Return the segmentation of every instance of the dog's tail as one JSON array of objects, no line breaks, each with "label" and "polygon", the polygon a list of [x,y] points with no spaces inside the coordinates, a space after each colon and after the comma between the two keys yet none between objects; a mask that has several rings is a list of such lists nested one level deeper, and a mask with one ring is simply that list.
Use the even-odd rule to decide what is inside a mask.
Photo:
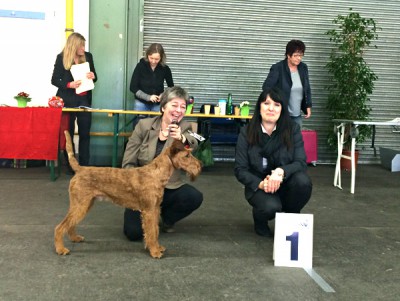
[{"label": "dog's tail", "polygon": [[73,148],[71,136],[67,130],[64,131],[64,132],[66,140],[66,151],[67,149],[69,163],[72,169],[76,172],[80,169],[80,166],[77,160],[76,160]]}]

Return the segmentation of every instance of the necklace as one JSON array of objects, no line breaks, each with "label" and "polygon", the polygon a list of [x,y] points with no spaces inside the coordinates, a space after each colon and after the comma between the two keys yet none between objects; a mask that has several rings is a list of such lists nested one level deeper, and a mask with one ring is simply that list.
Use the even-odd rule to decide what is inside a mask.
[{"label": "necklace", "polygon": [[163,137],[167,138],[169,135],[167,134],[169,134],[168,130],[166,135],[162,129],[160,129],[160,131]]}]

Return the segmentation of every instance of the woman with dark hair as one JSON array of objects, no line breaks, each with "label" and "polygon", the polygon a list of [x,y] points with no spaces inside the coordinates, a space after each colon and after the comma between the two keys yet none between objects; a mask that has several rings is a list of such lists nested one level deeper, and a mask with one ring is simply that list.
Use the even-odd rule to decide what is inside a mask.
[{"label": "woman with dark hair", "polygon": [[311,91],[307,65],[302,62],[306,47],[302,41],[298,40],[290,40],[286,46],[285,59],[271,66],[269,73],[263,84],[262,89],[265,90],[276,86],[281,89],[288,104],[288,107],[291,118],[301,126],[302,126],[302,121],[301,112],[305,113],[304,118],[307,119],[311,117],[311,109],[312,105],[311,96]]},{"label": "woman with dark hair", "polygon": [[291,120],[288,111],[286,102],[279,88],[266,89],[261,93],[256,104],[254,114],[248,125],[242,129],[237,141],[235,161],[235,176],[245,187],[245,198],[253,208],[254,229],[258,235],[271,237],[272,235],[267,221],[274,219],[276,212],[299,213],[309,200],[312,192],[312,183],[306,172],[307,167],[303,141],[299,125]]},{"label": "woman with dark hair", "polygon": [[[189,134],[192,128],[190,123],[183,120],[186,110],[186,106],[189,98],[187,92],[180,87],[176,86],[171,88],[167,88],[160,98],[160,111],[162,115],[150,118],[141,119],[136,126],[126,146],[122,164],[122,168],[130,168],[143,166],[149,163],[157,156],[161,153],[163,149],[171,145],[174,140],[179,140],[192,149],[196,149],[198,143],[196,139]],[[167,232],[173,232],[173,226],[177,222],[190,214],[200,206],[203,200],[203,194],[192,186],[183,182],[181,178],[181,170],[175,170],[172,175],[165,189],[161,207],[162,231]],[[143,232],[141,223],[140,212],[129,209],[125,209],[124,218],[124,233],[129,240],[140,240],[143,236]]]},{"label": "woman with dark hair", "polygon": [[166,55],[163,46],[158,43],[152,43],[147,49],[145,55],[136,66],[132,75],[130,86],[131,93],[134,93],[136,99],[135,104],[135,110],[142,111],[159,111],[160,94],[164,91],[164,82],[166,82],[168,87],[174,86],[171,70],[166,63]]}]

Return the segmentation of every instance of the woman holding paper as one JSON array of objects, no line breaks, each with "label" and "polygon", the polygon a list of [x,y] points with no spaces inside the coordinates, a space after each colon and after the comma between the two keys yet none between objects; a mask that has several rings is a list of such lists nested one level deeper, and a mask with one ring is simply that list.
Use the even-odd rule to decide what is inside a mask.
[{"label": "woman holding paper", "polygon": [[[72,33],[68,38],[63,51],[57,56],[52,76],[51,83],[58,88],[56,95],[61,97],[64,101],[65,107],[74,108],[82,106],[91,107],[92,101],[92,94],[91,90],[94,87],[93,82],[97,81],[97,77],[93,61],[93,57],[91,53],[85,51],[85,39],[80,33]],[[70,119],[69,122],[69,131],[72,138],[75,130],[75,120],[77,120],[79,137],[79,163],[83,166],[89,165],[89,159],[91,116],[91,112],[69,112]],[[71,72],[75,68],[74,76],[80,78],[74,78]],[[72,170],[68,164],[69,171],[73,171]]]}]

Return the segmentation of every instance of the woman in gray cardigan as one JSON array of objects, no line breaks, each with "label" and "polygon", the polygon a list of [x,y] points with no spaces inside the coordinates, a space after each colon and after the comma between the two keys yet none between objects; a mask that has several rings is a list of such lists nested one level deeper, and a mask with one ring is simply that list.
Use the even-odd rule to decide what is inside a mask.
[{"label": "woman in gray cardigan", "polygon": [[[148,164],[175,140],[180,140],[189,147],[195,149],[198,144],[197,140],[188,133],[192,129],[191,124],[182,120],[186,110],[186,105],[188,101],[188,95],[186,91],[176,86],[171,88],[167,88],[161,96],[160,103],[160,111],[162,115],[152,118],[141,119],[135,128],[127,144],[122,163],[123,168],[139,167]],[[173,227],[175,223],[187,216],[200,207],[203,200],[203,194],[192,186],[182,181],[180,170],[175,170],[166,187],[161,205],[162,230],[165,232],[173,232]],[[141,224],[140,213],[126,208],[124,215],[124,234],[131,240],[140,240],[143,236],[143,232]]]}]

